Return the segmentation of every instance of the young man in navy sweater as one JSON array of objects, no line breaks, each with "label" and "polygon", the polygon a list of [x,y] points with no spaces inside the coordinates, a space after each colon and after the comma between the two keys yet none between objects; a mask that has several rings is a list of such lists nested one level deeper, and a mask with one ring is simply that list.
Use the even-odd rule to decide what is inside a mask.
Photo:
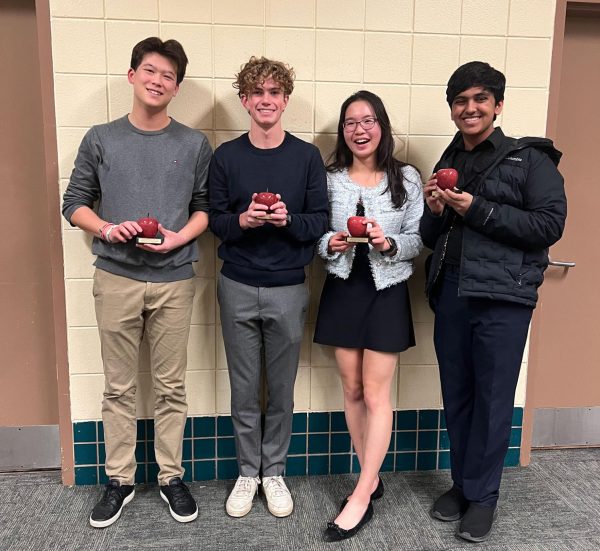
[{"label": "young man in navy sweater", "polygon": [[[250,115],[250,131],[218,148],[211,163],[209,185],[211,230],[221,241],[218,254],[224,263],[217,283],[222,328],[231,386],[231,411],[236,441],[239,477],[225,507],[228,514],[235,517],[245,516],[250,510],[261,480],[270,512],[279,518],[292,514],[293,500],[283,478],[291,431],[294,388],[308,300],[308,290],[304,283],[306,266],[313,257],[315,243],[327,230],[328,212],[325,168],[317,148],[285,132],[282,127],[281,118],[293,89],[294,72],[279,61],[253,57],[242,68],[234,84],[243,106]],[[260,386],[263,357],[268,393],[264,422],[261,427]],[[258,193],[267,191],[277,194],[277,202],[270,207],[259,202]]]}]

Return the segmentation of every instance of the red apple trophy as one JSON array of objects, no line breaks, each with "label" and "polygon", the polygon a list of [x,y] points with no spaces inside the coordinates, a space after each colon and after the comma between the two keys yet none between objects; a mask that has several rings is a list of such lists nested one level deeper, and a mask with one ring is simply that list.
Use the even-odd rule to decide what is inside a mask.
[{"label": "red apple trophy", "polygon": [[[453,168],[442,168],[435,173],[435,177],[437,181],[437,185],[439,189],[446,190],[451,190],[455,193],[463,193],[457,186],[459,176],[457,171]],[[437,192],[432,192],[433,197],[437,196]]]},{"label": "red apple trophy", "polygon": [[351,234],[345,238],[346,242],[351,243],[368,243],[369,239],[367,235],[368,229],[368,224],[365,223],[367,217],[361,216],[353,216],[348,218],[347,222],[348,232]]},{"label": "red apple trophy", "polygon": [[262,220],[270,220],[272,217],[270,208],[279,201],[276,194],[268,191],[256,193],[255,203],[267,206],[267,210],[264,215],[259,216],[255,217]]},{"label": "red apple trophy", "polygon": [[136,237],[136,244],[153,244],[155,245],[162,244],[163,240],[162,236],[158,236],[158,226],[159,224],[157,219],[150,217],[149,212],[148,215],[137,220],[138,225],[142,228],[142,234]]}]

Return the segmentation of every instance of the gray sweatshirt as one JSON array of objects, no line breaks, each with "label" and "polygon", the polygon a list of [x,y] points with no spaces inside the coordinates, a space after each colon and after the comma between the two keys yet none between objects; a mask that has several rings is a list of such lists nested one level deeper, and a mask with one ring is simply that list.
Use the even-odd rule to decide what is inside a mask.
[{"label": "gray sweatshirt", "polygon": [[[62,213],[69,222],[75,210],[82,206],[96,209],[102,219],[116,224],[128,220],[136,220],[149,214],[169,230],[179,231],[187,222],[194,211],[208,211],[207,174],[212,151],[205,136],[200,132],[189,128],[173,120],[166,128],[158,131],[145,131],[135,128],[126,116],[112,122],[92,127],[85,136],[79,149],[70,181],[64,195]],[[97,257],[95,266],[111,273],[142,281],[159,282],[176,281],[193,277],[192,262],[198,260],[197,246],[194,241],[163,255],[135,248],[135,241],[111,244],[94,237],[92,251]]]}]

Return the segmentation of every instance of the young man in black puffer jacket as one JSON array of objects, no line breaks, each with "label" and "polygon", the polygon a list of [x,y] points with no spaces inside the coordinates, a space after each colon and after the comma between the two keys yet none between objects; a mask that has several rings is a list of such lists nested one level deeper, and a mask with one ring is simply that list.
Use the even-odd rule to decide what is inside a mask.
[{"label": "young man in black puffer jacket", "polygon": [[566,218],[566,202],[563,179],[556,167],[561,156],[550,140],[541,138],[508,139],[493,122],[503,109],[505,76],[486,63],[474,61],[459,67],[450,78],[446,92],[452,119],[459,130],[434,169],[453,167],[459,172],[457,189],[440,190],[435,172],[424,187],[426,206],[420,227],[423,243],[434,251],[428,261],[427,291],[435,316],[434,341],[439,364],[445,414],[449,437],[453,487],[437,499],[430,512],[433,517],[445,521],[461,520],[456,533],[461,538],[477,542],[488,540],[494,522],[504,459],[508,448],[515,392],[532,312],[537,300],[537,291],[548,263],[548,248],[561,238]]}]

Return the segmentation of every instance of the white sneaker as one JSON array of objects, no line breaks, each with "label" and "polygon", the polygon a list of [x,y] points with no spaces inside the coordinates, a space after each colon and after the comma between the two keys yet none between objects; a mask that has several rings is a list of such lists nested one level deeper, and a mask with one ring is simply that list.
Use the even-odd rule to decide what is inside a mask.
[{"label": "white sneaker", "polygon": [[258,477],[249,477],[239,476],[234,487],[227,500],[226,505],[226,512],[233,517],[243,517],[251,510],[254,497],[257,494],[260,481]]},{"label": "white sneaker", "polygon": [[285,517],[291,514],[294,506],[291,494],[284,481],[282,476],[272,476],[270,477],[263,477],[262,480],[263,488],[266,496],[269,511],[276,517]]}]

